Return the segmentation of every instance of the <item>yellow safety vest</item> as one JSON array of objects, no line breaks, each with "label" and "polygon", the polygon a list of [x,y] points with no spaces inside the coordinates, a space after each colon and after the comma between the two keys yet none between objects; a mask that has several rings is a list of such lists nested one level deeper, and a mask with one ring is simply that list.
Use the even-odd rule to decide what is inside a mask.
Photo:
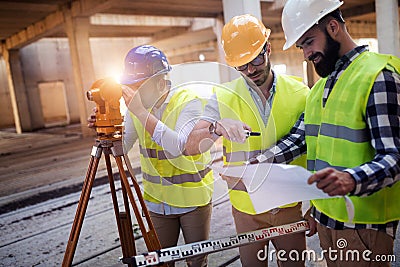
[{"label": "yellow safety vest", "polygon": [[[387,66],[395,68],[398,73],[400,69],[400,60],[396,57],[368,52],[364,52],[350,64],[338,79],[324,107],[322,107],[322,101],[326,78],[318,81],[312,89],[307,101],[304,120],[306,132],[307,154],[307,165],[309,170],[314,172],[327,167],[332,167],[339,170],[356,167],[373,159],[375,151],[371,144],[371,140],[365,119],[366,107],[369,95],[377,75]],[[355,208],[354,223],[375,224],[381,224],[400,219],[400,209],[398,205],[400,198],[400,183],[396,183],[391,187],[387,187],[369,196],[363,197],[350,196]],[[320,211],[334,219],[343,222],[348,221],[344,198],[332,198],[334,199],[312,200],[313,205]]]},{"label": "yellow safety vest", "polygon": [[[181,156],[174,157],[153,141],[150,135],[144,128],[140,121],[131,113],[138,136],[139,141],[141,165],[143,177],[144,195],[144,199],[156,203],[164,202],[172,206],[179,207],[184,207],[203,206],[209,203],[211,199],[213,191],[213,172],[205,165],[211,161],[210,152],[192,156]],[[197,97],[192,91],[185,89],[177,89],[178,91],[173,94],[163,113],[161,120],[169,128],[174,129],[178,118],[186,104]]]},{"label": "yellow safety vest", "polygon": [[[215,89],[219,105],[219,109],[221,118],[229,118],[242,121],[249,125],[253,131],[261,132],[261,137],[250,137],[242,144],[223,139],[223,149],[224,165],[231,164],[238,165],[253,157],[269,147],[282,137],[288,133],[304,110],[306,98],[310,89],[305,85],[296,77],[285,75],[279,75],[277,78],[276,91],[273,102],[271,112],[267,125],[265,126],[256,106],[243,78],[239,78],[223,85]],[[248,214],[256,214],[256,212],[246,188],[243,183],[239,183],[229,188],[230,199],[232,204],[236,209]],[[297,165],[306,166],[306,157],[302,156],[291,163]],[[293,207],[298,203],[291,203],[282,207]]]}]

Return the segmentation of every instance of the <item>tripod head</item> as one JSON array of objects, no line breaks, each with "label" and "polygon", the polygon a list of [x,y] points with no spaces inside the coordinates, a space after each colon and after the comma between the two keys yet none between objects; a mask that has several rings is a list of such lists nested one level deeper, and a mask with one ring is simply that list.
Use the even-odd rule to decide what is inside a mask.
[{"label": "tripod head", "polygon": [[120,112],[120,103],[119,101],[122,96],[122,89],[120,85],[114,79],[110,78],[106,78],[97,80],[93,83],[89,91],[87,91],[87,96],[88,100],[96,102],[97,113],[96,111],[96,120],[95,124],[97,135],[101,138],[107,139],[108,138],[114,138],[121,137],[122,127],[122,116]]}]

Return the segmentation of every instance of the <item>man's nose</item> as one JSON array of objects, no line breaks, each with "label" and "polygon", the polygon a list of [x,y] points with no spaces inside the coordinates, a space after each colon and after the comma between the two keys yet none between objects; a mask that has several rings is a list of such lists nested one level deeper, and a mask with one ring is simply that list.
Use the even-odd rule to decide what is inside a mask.
[{"label": "man's nose", "polygon": [[312,53],[311,49],[307,49],[303,48],[303,54],[304,58],[308,60],[311,55],[312,57]]},{"label": "man's nose", "polygon": [[250,74],[255,72],[256,71],[256,67],[254,66],[250,63],[248,63],[248,73],[250,73]]}]

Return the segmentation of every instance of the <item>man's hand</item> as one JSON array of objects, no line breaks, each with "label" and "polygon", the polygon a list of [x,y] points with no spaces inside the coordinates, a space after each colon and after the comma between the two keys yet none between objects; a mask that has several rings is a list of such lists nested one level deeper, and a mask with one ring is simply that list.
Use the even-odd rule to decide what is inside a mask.
[{"label": "man's hand", "polygon": [[220,174],[219,174],[223,180],[225,180],[228,186],[228,188],[234,188],[239,183],[244,183],[241,180],[241,178],[237,177],[228,176]]},{"label": "man's hand", "polygon": [[342,172],[335,169],[329,167],[316,172],[311,176],[310,176],[308,180],[308,184],[316,183],[317,187],[322,190],[330,196],[342,195],[346,195],[355,189],[356,184],[354,178],[350,174],[346,172]]},{"label": "man's hand", "polygon": [[303,217],[307,220],[309,224],[309,228],[310,228],[307,234],[305,235],[308,237],[310,237],[317,233],[317,223],[315,219],[310,215],[311,211],[311,208],[307,210],[307,211]]},{"label": "man's hand", "polygon": [[130,106],[129,105],[134,96],[136,95],[137,91],[135,91],[128,86],[124,85],[122,87],[122,95],[124,99],[126,106]]},{"label": "man's hand", "polygon": [[244,143],[246,140],[247,136],[245,132],[245,130],[251,131],[251,127],[246,124],[240,121],[227,118],[224,118],[218,121],[217,120],[215,132],[220,135],[224,136],[227,139],[234,142]]},{"label": "man's hand", "polygon": [[94,129],[96,126],[96,116],[97,108],[95,108],[97,107],[93,108],[93,113],[89,115],[91,116],[87,118],[88,125],[87,123],[88,128]]},{"label": "man's hand", "polygon": [[127,86],[123,86],[122,88],[122,92],[125,103],[128,108],[132,113],[136,115],[140,112],[141,112],[145,109],[141,100],[139,91],[138,90],[134,90],[131,88]]}]

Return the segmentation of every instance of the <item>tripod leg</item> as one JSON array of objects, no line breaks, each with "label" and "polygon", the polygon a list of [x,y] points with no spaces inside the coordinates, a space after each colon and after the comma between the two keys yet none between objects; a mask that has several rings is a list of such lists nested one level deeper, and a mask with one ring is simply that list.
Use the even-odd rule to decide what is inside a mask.
[{"label": "tripod leg", "polygon": [[99,162],[102,152],[102,148],[98,145],[94,154],[92,151],[92,154],[89,165],[85,180],[84,181],[81,194],[74,220],[70,234],[66,250],[64,256],[62,266],[64,267],[71,266],[75,252],[80,233],[82,226],[88,203],[93,185]]},{"label": "tripod leg", "polygon": [[145,216],[147,224],[149,229],[147,233],[149,241],[153,244],[150,245],[153,247],[152,251],[156,250],[161,249],[161,245],[158,239],[154,226],[152,222],[146,205],[143,198],[140,188],[133,171],[132,166],[128,157],[124,155],[123,157],[132,181],[135,191],[138,196],[139,201],[142,209],[143,215]]},{"label": "tripod leg", "polygon": [[109,152],[108,154],[106,149],[105,158],[108,176],[113,204],[117,224],[121,245],[123,257],[130,257],[136,255],[134,239],[132,228],[132,225],[126,191],[122,184],[122,191],[124,202],[125,211],[120,212],[116,192],[115,185],[114,181]]},{"label": "tripod leg", "polygon": [[[161,249],[161,245],[159,241],[153,226],[151,220],[147,220],[147,224],[150,229],[147,231],[146,227],[142,219],[141,215],[134,198],[132,190],[130,189],[130,185],[126,175],[124,169],[122,161],[121,156],[117,156],[115,159],[121,174],[121,180],[126,189],[134,211],[136,217],[144,239],[146,244],[146,246],[149,251],[153,251]],[[147,211],[146,206],[145,206],[139,186],[135,180],[133,184],[139,200],[142,206],[143,211]]]},{"label": "tripod leg", "polygon": [[128,255],[136,255],[136,248],[134,240],[133,227],[130,210],[129,207],[129,201],[125,187],[122,184],[122,189],[123,197],[125,208],[125,212],[121,213],[121,225],[123,229],[122,231],[123,233],[124,239],[121,238],[121,246],[124,246],[124,248],[127,252]]}]

